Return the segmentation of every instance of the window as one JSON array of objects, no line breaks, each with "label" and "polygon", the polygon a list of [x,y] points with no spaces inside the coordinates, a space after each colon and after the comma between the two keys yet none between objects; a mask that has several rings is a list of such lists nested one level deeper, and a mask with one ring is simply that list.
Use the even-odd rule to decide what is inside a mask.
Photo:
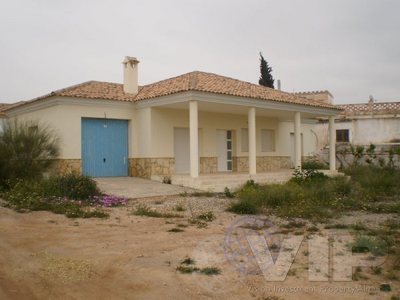
[{"label": "window", "polygon": [[246,128],[242,128],[241,131],[241,151],[244,152],[248,152],[249,150],[249,140],[248,129]]},{"label": "window", "polygon": [[336,142],[349,142],[349,130],[347,129],[340,129],[336,130]]},{"label": "window", "polygon": [[275,150],[275,134],[274,130],[268,129],[262,129],[261,132],[261,151],[264,152],[274,152]]},{"label": "window", "polygon": [[227,133],[227,140],[226,138],[227,144],[227,169],[228,171],[232,171],[232,137],[232,131],[228,130]]}]

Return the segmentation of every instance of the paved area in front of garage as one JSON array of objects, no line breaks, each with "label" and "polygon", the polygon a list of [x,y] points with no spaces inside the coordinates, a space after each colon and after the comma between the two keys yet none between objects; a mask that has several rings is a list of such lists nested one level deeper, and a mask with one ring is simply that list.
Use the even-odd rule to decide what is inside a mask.
[{"label": "paved area in front of garage", "polygon": [[134,177],[104,177],[102,178],[95,178],[95,180],[98,184],[99,188],[106,194],[120,196],[130,198],[136,198],[153,197],[171,195],[177,195],[181,193],[194,191],[193,189],[185,187],[174,185],[168,184],[164,184],[160,182]]}]

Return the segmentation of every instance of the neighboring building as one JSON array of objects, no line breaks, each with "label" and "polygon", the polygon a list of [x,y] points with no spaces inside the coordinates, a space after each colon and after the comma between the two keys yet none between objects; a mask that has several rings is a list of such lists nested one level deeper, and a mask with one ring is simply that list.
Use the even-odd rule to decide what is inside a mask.
[{"label": "neighboring building", "polygon": [[[378,158],[388,161],[388,152],[391,147],[400,147],[400,102],[377,102],[371,97],[368,103],[364,103],[337,105],[343,111],[335,117],[336,145],[336,149],[341,152],[348,148],[349,144],[368,147],[371,144],[375,145]],[[328,134],[328,120],[325,118],[321,118],[315,127],[315,131],[318,138],[318,145],[319,153],[324,160],[328,160],[327,155],[329,141]],[[349,152],[346,157],[345,161],[350,162],[352,156]],[[342,159],[339,163],[342,165],[346,163]]]},{"label": "neighboring building", "polygon": [[[144,86],[138,86],[138,59],[127,56],[124,62],[124,84],[90,81],[50,93],[7,110],[8,116],[23,119],[38,119],[56,129],[62,142],[62,149],[59,164],[60,171],[75,170],[93,176],[136,176],[148,178],[157,178],[179,174],[190,174],[194,180],[201,174],[224,172],[246,172],[252,175],[256,173],[289,168],[300,165],[301,157],[312,155],[316,150],[316,138],[313,131],[316,120],[324,117],[332,119],[339,113],[340,109],[330,104],[226,77],[214,74],[196,71]],[[331,169],[336,169],[333,162]]]},{"label": "neighboring building", "polygon": [[[366,145],[373,144],[377,145],[388,144],[395,144],[400,143],[400,102],[378,102],[372,99],[367,103],[337,105],[344,110],[335,118],[336,143],[348,143],[356,145]],[[319,143],[318,147],[321,148],[328,145],[327,128],[327,121],[322,119],[316,127],[319,138]]]}]

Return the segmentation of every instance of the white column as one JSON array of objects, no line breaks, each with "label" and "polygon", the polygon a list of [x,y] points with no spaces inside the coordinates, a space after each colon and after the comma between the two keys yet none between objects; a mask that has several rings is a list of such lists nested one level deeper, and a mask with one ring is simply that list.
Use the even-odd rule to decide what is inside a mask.
[{"label": "white column", "polygon": [[190,101],[189,104],[189,116],[190,138],[190,171],[191,177],[195,178],[199,176],[199,165],[198,142],[198,102],[196,101]]},{"label": "white column", "polygon": [[248,124],[249,146],[249,174],[251,175],[255,175],[256,173],[256,112],[254,107],[250,107],[248,113]]},{"label": "white column", "polygon": [[295,112],[294,125],[294,129],[295,149],[295,168],[300,168],[301,170],[301,160],[302,156],[301,149],[301,116],[300,112]]},{"label": "white column", "polygon": [[336,133],[334,124],[334,116],[330,116],[329,119],[329,166],[331,171],[337,170],[336,169]]}]

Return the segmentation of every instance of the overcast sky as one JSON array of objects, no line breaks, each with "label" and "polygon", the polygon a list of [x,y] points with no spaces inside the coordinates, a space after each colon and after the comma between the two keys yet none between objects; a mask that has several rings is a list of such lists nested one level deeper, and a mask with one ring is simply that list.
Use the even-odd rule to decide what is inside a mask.
[{"label": "overcast sky", "polygon": [[283,91],[329,90],[333,94],[335,103],[349,103],[366,102],[370,94],[379,101],[400,101],[400,1],[394,0],[273,0],[128,0],[64,0],[0,0],[0,102],[13,102],[30,99],[67,86],[90,80],[122,82],[122,61],[125,55],[135,56],[140,60],[139,84],[143,85],[195,70],[211,72],[258,84],[259,70],[259,52],[261,51],[272,68],[274,79],[281,79]]}]

